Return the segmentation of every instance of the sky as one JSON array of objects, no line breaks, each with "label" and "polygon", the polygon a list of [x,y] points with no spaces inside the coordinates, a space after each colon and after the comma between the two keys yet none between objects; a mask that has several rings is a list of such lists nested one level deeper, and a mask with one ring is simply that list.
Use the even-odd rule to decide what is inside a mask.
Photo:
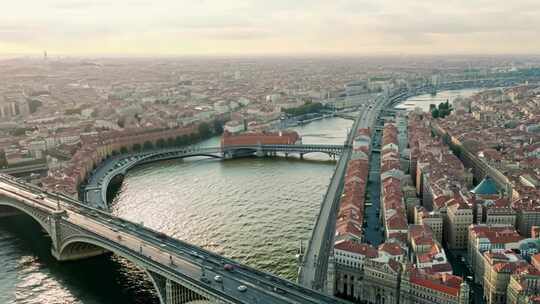
[{"label": "sky", "polygon": [[191,0],[4,0],[0,14],[0,54],[40,54],[46,49],[49,54],[74,55],[234,55],[251,54],[255,55],[308,54],[372,55],[415,54],[540,54],[540,0]]}]

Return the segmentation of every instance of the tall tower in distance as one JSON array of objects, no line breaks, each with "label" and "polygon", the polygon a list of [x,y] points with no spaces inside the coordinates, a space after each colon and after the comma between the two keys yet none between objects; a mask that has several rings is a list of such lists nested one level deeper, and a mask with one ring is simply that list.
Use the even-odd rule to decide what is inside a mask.
[{"label": "tall tower in distance", "polygon": [[46,62],[47,58],[47,52],[45,49],[44,53],[44,57],[43,57]]}]

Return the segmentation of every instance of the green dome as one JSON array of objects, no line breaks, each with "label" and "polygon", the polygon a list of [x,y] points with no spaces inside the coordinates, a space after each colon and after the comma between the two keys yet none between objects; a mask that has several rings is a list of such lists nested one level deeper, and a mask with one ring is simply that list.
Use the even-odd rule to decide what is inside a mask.
[{"label": "green dome", "polygon": [[483,179],[481,183],[476,186],[471,192],[477,195],[494,195],[498,194],[498,191],[496,183],[488,176],[487,177]]}]

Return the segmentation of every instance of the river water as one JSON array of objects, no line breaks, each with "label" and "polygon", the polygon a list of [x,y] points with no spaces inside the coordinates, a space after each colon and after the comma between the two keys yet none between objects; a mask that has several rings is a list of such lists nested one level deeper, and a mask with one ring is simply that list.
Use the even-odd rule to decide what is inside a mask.
[{"label": "river water", "polygon": [[[119,192],[112,204],[112,213],[145,225],[247,264],[294,280],[296,276],[295,254],[301,240],[307,240],[335,165],[326,155],[305,155],[305,160],[287,158],[259,159],[255,158],[221,161],[201,158],[169,161],[145,165],[129,171]],[[17,216],[0,220],[0,304],[28,304],[32,303],[61,304],[83,303],[87,304],[158,303],[150,284],[134,265],[114,255],[67,263],[58,263],[50,256],[50,242],[37,223],[27,216]],[[313,122],[295,129],[303,136],[303,143],[342,144],[353,121],[335,118]],[[471,94],[467,89],[460,93],[441,92],[433,101],[417,98],[419,104],[440,102],[438,96]],[[377,202],[368,211],[368,227],[378,225],[375,213],[378,208]],[[378,200],[376,181],[369,189],[373,202]],[[215,137],[202,144],[212,146],[219,144]],[[374,244],[381,242],[377,236],[372,236]]]},{"label": "river water", "polygon": [[444,91],[437,92],[435,96],[428,94],[420,95],[411,97],[396,107],[398,109],[402,109],[411,110],[417,107],[421,108],[424,111],[428,111],[431,103],[437,105],[443,102],[449,101],[451,103],[457,98],[461,97],[466,98],[471,96],[480,91],[480,89],[471,88],[471,89],[456,90]]}]

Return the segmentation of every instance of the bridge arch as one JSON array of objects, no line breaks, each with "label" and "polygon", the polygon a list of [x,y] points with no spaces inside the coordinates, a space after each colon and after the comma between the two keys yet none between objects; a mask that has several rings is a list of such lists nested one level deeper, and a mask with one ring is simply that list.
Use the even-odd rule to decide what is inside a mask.
[{"label": "bridge arch", "polygon": [[45,212],[37,211],[34,208],[30,208],[25,205],[5,196],[0,195],[0,207],[7,207],[19,212],[20,213],[26,215],[30,217],[40,225],[45,232],[49,235],[51,234],[51,226],[50,221],[51,223],[50,215]]},{"label": "bridge arch", "polygon": [[[85,249],[96,250],[94,249],[100,250],[101,254],[109,252],[117,255],[131,262],[143,271],[152,284],[161,304],[166,304],[165,300],[163,296],[164,288],[159,283],[156,276],[152,274],[150,270],[145,265],[144,261],[135,254],[131,253],[128,249],[121,249],[118,247],[103,241],[98,238],[84,235],[74,235],[63,240],[62,244],[58,250],[56,258],[60,261],[68,261],[78,259],[88,258],[96,255],[90,255],[86,256],[80,251]],[[89,252],[91,254],[96,252]]]},{"label": "bridge arch", "polygon": [[332,156],[338,155],[338,153],[327,151],[308,151],[304,152],[289,152],[292,153],[296,154],[305,155],[315,153],[324,154],[328,155],[330,157],[334,157]]},{"label": "bridge arch", "polygon": [[104,207],[108,205],[108,199],[107,195],[109,187],[112,181],[116,179],[123,180],[128,171],[139,165],[156,162],[174,159],[180,159],[192,157],[206,157],[220,159],[224,158],[220,155],[214,154],[210,152],[199,152],[179,154],[175,154],[175,152],[164,152],[160,154],[154,154],[148,155],[132,161],[126,165],[117,169],[113,170],[111,173],[107,173],[102,180],[102,184],[99,185],[99,189],[101,197],[102,205]]},{"label": "bridge arch", "polygon": [[[198,294],[194,291],[182,285],[177,285],[184,294],[179,298],[177,294],[173,299],[166,299],[171,296],[168,290],[169,286],[167,277],[161,274],[158,268],[152,266],[152,259],[147,259],[139,253],[128,248],[115,245],[113,241],[106,240],[93,236],[81,233],[66,237],[59,248],[56,256],[59,261],[66,261],[86,258],[100,254],[110,252],[128,260],[142,270],[149,279],[161,304],[175,303],[176,304],[184,304],[193,303],[198,300],[207,300],[204,296]],[[99,251],[89,251],[86,255],[83,251],[87,249]]]},{"label": "bridge arch", "polygon": [[166,155],[155,155],[144,158],[138,161],[131,166],[129,167],[131,168],[138,165],[143,164],[167,160],[176,159],[181,159],[195,157],[206,157],[220,159],[222,158],[222,156],[214,154],[208,153],[195,153],[191,154],[170,155],[164,156]]}]

